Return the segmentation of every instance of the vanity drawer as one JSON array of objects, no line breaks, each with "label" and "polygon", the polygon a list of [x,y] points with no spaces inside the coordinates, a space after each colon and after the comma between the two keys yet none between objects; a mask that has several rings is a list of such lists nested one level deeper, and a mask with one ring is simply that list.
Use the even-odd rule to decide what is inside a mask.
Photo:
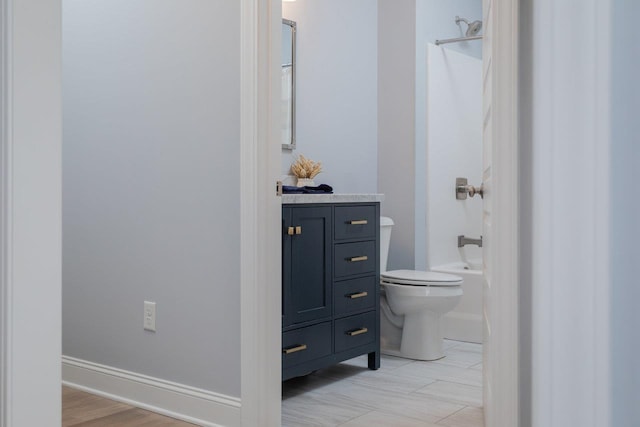
[{"label": "vanity drawer", "polygon": [[336,240],[343,239],[375,238],[377,225],[376,216],[376,206],[341,206],[335,208],[335,226],[334,231]]},{"label": "vanity drawer", "polygon": [[334,252],[334,272],[336,278],[359,274],[370,273],[375,273],[377,258],[375,241],[365,241],[367,242],[344,243],[335,245]]},{"label": "vanity drawer", "polygon": [[376,276],[361,278],[338,282],[334,282],[334,316],[342,316],[351,313],[375,308],[376,286],[381,286],[377,283]]},{"label": "vanity drawer", "polygon": [[318,358],[332,354],[332,339],[331,321],[283,333],[282,338],[282,365],[284,369],[293,366]]},{"label": "vanity drawer", "polygon": [[335,321],[335,335],[334,337],[335,351],[340,352],[375,342],[375,338],[377,333],[376,326],[376,312],[369,312],[363,314],[349,317]]}]

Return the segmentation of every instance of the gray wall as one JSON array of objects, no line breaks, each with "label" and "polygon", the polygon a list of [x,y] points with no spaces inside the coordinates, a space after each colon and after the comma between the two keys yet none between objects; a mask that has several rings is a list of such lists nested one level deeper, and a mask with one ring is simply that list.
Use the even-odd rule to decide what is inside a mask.
[{"label": "gray wall", "polygon": [[[239,45],[240,8],[237,0],[136,0],[65,0],[64,23],[63,272],[63,354],[233,396],[240,396],[239,251],[238,235],[239,185]],[[157,302],[157,334],[143,331],[143,300]]]},{"label": "gray wall", "polygon": [[416,4],[415,0],[379,0],[378,41],[379,50],[378,65],[378,91],[379,95],[378,110],[378,190],[386,195],[382,208],[382,215],[389,216],[394,220],[395,224],[392,235],[388,264],[388,269],[412,268],[414,264],[414,246],[415,172],[414,162],[415,154],[415,86]]},{"label": "gray wall", "polygon": [[640,182],[639,166],[640,162],[640,123],[637,118],[640,107],[640,48],[637,42],[637,17],[640,13],[640,3],[634,0],[614,0],[613,19],[612,80],[612,120],[613,140],[611,166],[612,171],[611,194],[611,228],[612,314],[612,354],[613,392],[612,400],[613,410],[613,427],[631,427],[637,425],[640,418],[640,407],[637,402],[640,391],[640,367],[637,362],[640,351],[640,315],[637,308],[640,297],[637,268],[639,259],[637,246],[640,239],[640,204],[636,195],[628,192],[628,184]]},{"label": "gray wall", "polygon": [[322,161],[324,171],[315,180],[315,184],[326,183],[334,187],[335,192],[346,193],[361,192],[372,193],[377,191],[377,83],[377,35],[378,15],[377,2],[368,0],[324,0],[320,1],[299,0],[291,3],[283,3],[283,17],[297,22],[297,86],[296,91],[297,149],[293,151],[283,150],[282,163],[282,173],[287,176],[291,164],[300,153],[316,161]]}]

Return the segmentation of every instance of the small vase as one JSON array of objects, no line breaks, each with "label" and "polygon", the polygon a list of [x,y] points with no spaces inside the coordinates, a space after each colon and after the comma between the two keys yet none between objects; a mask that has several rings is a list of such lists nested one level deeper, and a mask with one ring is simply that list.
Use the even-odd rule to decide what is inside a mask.
[{"label": "small vase", "polygon": [[311,186],[315,186],[313,179],[307,178],[298,178],[297,183],[297,187]]}]

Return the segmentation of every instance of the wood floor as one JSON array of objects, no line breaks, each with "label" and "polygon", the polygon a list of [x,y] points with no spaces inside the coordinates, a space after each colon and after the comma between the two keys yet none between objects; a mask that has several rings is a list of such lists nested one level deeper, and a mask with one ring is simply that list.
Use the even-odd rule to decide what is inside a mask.
[{"label": "wood floor", "polygon": [[144,410],[67,387],[62,387],[62,427],[96,427],[101,426],[136,427],[193,427],[193,424],[188,423],[163,416]]},{"label": "wood floor", "polygon": [[[282,426],[290,427],[483,427],[482,392],[482,345],[447,341],[444,359],[434,362],[421,362],[387,356],[383,356],[380,371],[368,371],[366,356],[354,359],[317,372],[306,377],[293,379],[283,383]],[[192,424],[166,417],[121,403],[72,389],[63,386],[63,427],[115,426],[122,427],[194,427]]]}]

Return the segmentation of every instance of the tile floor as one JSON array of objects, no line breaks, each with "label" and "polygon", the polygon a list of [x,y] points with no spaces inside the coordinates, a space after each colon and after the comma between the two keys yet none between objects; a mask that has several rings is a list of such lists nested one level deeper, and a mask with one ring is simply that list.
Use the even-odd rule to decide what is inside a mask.
[{"label": "tile floor", "polygon": [[304,377],[293,379],[283,383],[282,418],[282,427],[331,427],[335,426],[354,427],[483,427],[482,392],[482,348],[481,344],[445,341],[445,358],[438,361],[430,362],[415,361],[383,355],[379,371],[368,371],[366,356],[353,359]]}]

